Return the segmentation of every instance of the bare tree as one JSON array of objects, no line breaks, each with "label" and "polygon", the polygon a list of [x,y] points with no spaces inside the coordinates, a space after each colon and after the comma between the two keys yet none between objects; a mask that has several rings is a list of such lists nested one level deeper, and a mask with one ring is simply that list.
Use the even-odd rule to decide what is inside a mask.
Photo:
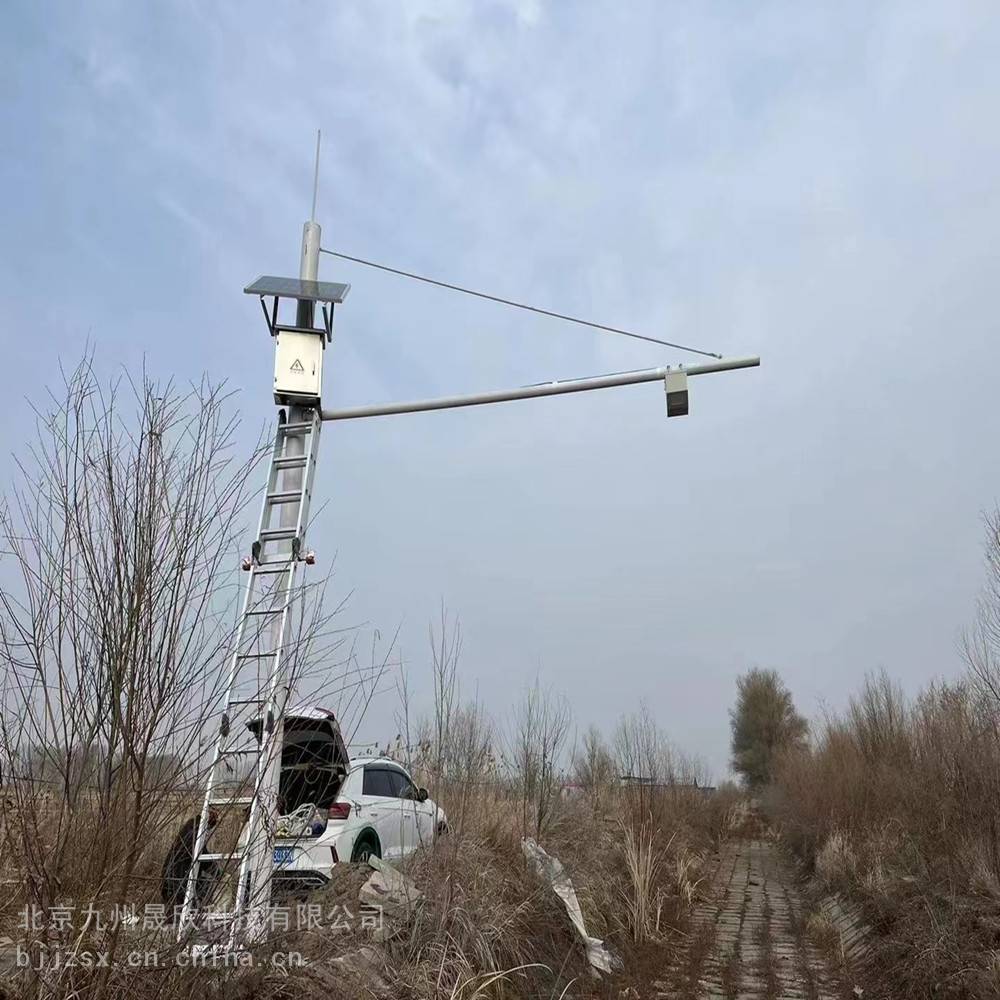
[{"label": "bare tree", "polygon": [[582,743],[573,756],[573,766],[575,780],[587,794],[596,809],[602,807],[616,776],[616,767],[613,755],[598,727],[592,724],[583,735]]},{"label": "bare tree", "polygon": [[90,896],[128,900],[150,866],[149,847],[178,805],[176,792],[196,779],[201,764],[206,716],[218,697],[219,666],[230,639],[237,587],[235,549],[261,448],[246,459],[238,457],[237,428],[226,389],[205,382],[185,391],[144,378],[101,387],[88,359],[65,378],[62,395],[36,414],[37,442],[19,465],[19,480],[0,513],[0,539],[16,574],[0,591],[0,656],[4,664],[0,753],[11,807],[4,816],[5,841],[15,867],[24,875],[26,902],[47,912],[64,893],[75,893],[85,881]]},{"label": "bare tree", "polygon": [[541,835],[551,820],[559,796],[561,768],[572,721],[570,706],[564,698],[541,686],[538,679],[527,689],[512,718],[508,742],[509,763],[520,799],[523,831],[537,837]]},{"label": "bare tree", "polygon": [[[25,994],[44,982],[44,996],[83,995],[64,962],[35,976],[34,967],[56,946],[66,956],[93,944],[97,921],[52,931],[49,914],[67,899],[103,910],[158,900],[163,860],[179,823],[199,808],[207,753],[215,739],[244,576],[238,570],[241,541],[248,542],[263,442],[248,450],[226,388],[205,381],[188,389],[123,376],[104,386],[88,359],[65,376],[61,392],[35,413],[37,436],[0,511],[0,546],[5,570],[0,587],[0,768],[3,785],[0,862],[13,896],[0,904],[25,906],[38,913],[42,931],[27,930],[28,945],[36,949]],[[350,639],[324,607],[324,583],[300,593],[300,618],[286,648],[291,682],[357,699],[362,712],[380,675],[377,669],[355,667],[353,653],[340,650]],[[93,973],[92,995],[102,995],[115,967],[122,927],[116,922],[99,940],[110,961]]]},{"label": "bare tree", "polygon": [[620,719],[614,735],[614,746],[620,776],[625,783],[637,786],[651,786],[665,782],[671,767],[671,756],[668,744],[646,705],[642,704],[638,712],[624,716]]},{"label": "bare tree", "polygon": [[985,541],[986,581],[977,603],[977,613],[975,623],[963,636],[963,653],[976,682],[996,703],[1000,703],[1000,507],[984,515]]},{"label": "bare tree", "polygon": [[495,728],[492,720],[478,700],[462,703],[458,672],[461,649],[461,631],[458,619],[451,621],[443,604],[438,626],[429,628],[432,663],[433,706],[430,714],[412,720],[410,682],[407,674],[401,670],[397,686],[400,703],[397,720],[406,745],[406,759],[411,772],[425,778],[434,788],[434,794],[448,800],[448,826],[456,846],[464,831],[468,814],[475,806],[476,797],[487,781],[496,779]]},{"label": "bare tree", "polygon": [[613,741],[616,768],[621,783],[620,800],[625,808],[626,817],[636,829],[652,821],[667,823],[676,810],[679,799],[701,795],[699,789],[709,783],[709,772],[703,760],[680,751],[657,724],[646,704],[642,704],[637,712],[622,716],[617,725]]},{"label": "bare tree", "polygon": [[440,613],[439,627],[436,634],[433,624],[429,626],[429,638],[432,655],[432,675],[434,700],[431,738],[431,752],[430,769],[433,780],[438,783],[445,778],[450,734],[460,695],[460,685],[458,675],[458,666],[461,653],[462,642],[460,622],[456,619],[450,623],[448,612],[442,602]]}]

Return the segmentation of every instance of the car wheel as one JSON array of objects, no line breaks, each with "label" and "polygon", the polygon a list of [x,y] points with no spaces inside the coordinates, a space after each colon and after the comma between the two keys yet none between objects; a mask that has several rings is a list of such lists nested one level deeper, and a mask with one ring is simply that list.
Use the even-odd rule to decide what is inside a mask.
[{"label": "car wheel", "polygon": [[381,850],[377,839],[365,834],[355,844],[352,854],[352,862],[358,863],[368,861],[372,856],[381,858]]}]

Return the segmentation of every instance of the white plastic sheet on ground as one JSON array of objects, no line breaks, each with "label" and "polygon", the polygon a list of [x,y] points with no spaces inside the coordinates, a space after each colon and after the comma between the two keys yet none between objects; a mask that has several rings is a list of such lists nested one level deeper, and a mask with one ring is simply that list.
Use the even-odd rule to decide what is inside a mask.
[{"label": "white plastic sheet on ground", "polygon": [[612,955],[601,940],[588,935],[579,901],[572,882],[560,861],[546,852],[532,838],[527,838],[522,841],[522,849],[527,859],[533,864],[540,875],[549,883],[553,890],[563,901],[569,918],[578,932],[585,946],[588,960],[593,968],[605,973],[611,973],[618,963],[617,959]]},{"label": "white plastic sheet on ground", "polygon": [[373,856],[368,859],[368,864],[374,871],[361,888],[359,896],[361,902],[369,906],[380,907],[385,914],[395,916],[411,912],[424,896],[412,881],[392,866],[380,858]]}]

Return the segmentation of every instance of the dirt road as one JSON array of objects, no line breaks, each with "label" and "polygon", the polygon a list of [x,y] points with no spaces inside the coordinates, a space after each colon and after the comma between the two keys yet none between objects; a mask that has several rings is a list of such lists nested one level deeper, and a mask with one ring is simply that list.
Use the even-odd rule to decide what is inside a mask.
[{"label": "dirt road", "polygon": [[803,926],[806,915],[793,868],[772,842],[765,840],[742,840],[725,845],[714,874],[710,899],[696,909],[689,949],[668,982],[661,983],[661,996],[699,1000],[725,997],[729,1000],[837,1000],[850,996],[818,948],[807,940]]}]

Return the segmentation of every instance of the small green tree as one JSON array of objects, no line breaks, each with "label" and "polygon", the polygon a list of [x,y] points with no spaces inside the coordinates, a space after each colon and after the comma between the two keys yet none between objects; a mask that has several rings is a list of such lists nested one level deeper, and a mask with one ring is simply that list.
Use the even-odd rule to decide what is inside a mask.
[{"label": "small green tree", "polygon": [[757,791],[770,782],[777,753],[804,743],[808,727],[805,719],[796,711],[791,694],[776,671],[753,668],[737,679],[737,699],[735,707],[730,710],[732,766],[750,790]]}]

